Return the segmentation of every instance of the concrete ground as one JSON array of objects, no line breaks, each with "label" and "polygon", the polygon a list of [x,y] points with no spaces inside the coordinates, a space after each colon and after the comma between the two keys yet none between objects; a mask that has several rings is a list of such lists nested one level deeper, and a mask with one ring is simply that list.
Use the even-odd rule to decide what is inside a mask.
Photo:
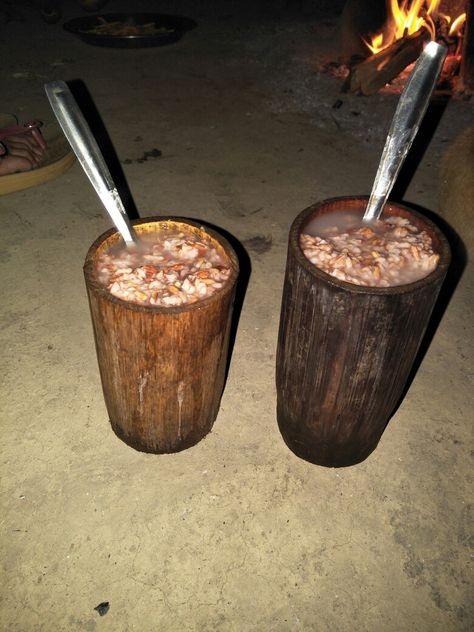
[{"label": "concrete ground", "polygon": [[[243,11],[231,3],[210,5],[141,1],[127,4],[135,9],[187,13],[199,26],[174,46],[128,51],[89,46],[57,26],[45,25],[30,4],[15,3],[24,16],[4,24],[0,53],[3,69],[1,110],[51,119],[42,84],[55,79],[80,80],[89,93],[108,132],[140,216],[174,214],[207,220],[232,234],[246,247],[252,268],[221,406],[212,432],[196,446],[179,454],[160,456],[138,453],[120,441],[109,426],[101,389],[82,270],[86,249],[111,223],[78,164],[51,182],[1,197],[2,359],[2,593],[0,628],[6,632],[57,631],[169,632],[406,631],[473,631],[472,574],[472,418],[473,400],[472,263],[467,263],[407,395],[388,426],[376,451],[363,464],[340,470],[311,465],[295,457],[282,442],[276,423],[275,352],[288,229],[296,214],[314,201],[343,194],[368,194],[397,97],[386,93],[365,99],[340,93],[341,79],[321,73],[314,64],[325,33],[330,41],[333,23],[297,10]],[[438,201],[438,167],[443,148],[472,121],[472,103],[459,98],[450,101],[420,163],[415,166],[403,198],[436,213]],[[85,14],[76,6],[66,5],[63,19]],[[94,607],[108,601],[109,609],[102,617]],[[108,10],[128,7],[126,2],[109,3]],[[140,159],[156,148],[162,156]]]}]

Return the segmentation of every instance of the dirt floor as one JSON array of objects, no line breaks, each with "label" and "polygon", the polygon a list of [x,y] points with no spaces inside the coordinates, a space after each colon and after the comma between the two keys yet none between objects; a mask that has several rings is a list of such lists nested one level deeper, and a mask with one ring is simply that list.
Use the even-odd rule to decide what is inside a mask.
[{"label": "dirt floor", "polygon": [[[444,632],[473,630],[472,551],[473,270],[470,262],[443,292],[445,311],[411,387],[372,455],[360,465],[343,469],[327,469],[298,459],[283,443],[276,422],[275,353],[289,227],[295,216],[311,203],[328,197],[369,193],[397,96],[388,92],[365,98],[341,93],[341,79],[322,72],[320,62],[334,36],[335,20],[276,5],[271,12],[235,4],[173,2],[110,2],[107,8],[185,13],[199,24],[175,45],[130,51],[89,46],[56,25],[44,24],[33,6],[17,2],[13,20],[2,24],[2,111],[53,121],[42,85],[57,78],[75,82],[77,93],[89,94],[106,128],[121,168],[140,216],[179,215],[207,221],[231,233],[246,249],[252,266],[220,410],[210,435],[185,452],[162,456],[138,453],[119,440],[110,428],[102,394],[82,269],[87,248],[111,223],[78,163],[52,181],[1,197],[2,359],[2,594],[0,628],[6,632],[55,631],[171,632],[406,631]],[[457,97],[441,108],[422,159],[411,161],[402,193],[404,200],[437,213],[439,166],[444,149],[472,122],[472,101]],[[65,5],[63,20],[85,14],[74,4]],[[105,601],[110,607],[103,616],[94,608]],[[462,255],[455,249],[456,270],[463,268]]]}]

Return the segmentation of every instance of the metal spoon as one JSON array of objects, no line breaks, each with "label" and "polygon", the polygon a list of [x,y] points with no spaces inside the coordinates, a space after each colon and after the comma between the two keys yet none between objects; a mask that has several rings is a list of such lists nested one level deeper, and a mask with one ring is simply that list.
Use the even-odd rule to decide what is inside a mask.
[{"label": "metal spoon", "polygon": [[376,220],[380,217],[387,199],[419,128],[440,73],[448,51],[446,47],[432,41],[425,47],[409,77],[399,100],[387,137],[368,204],[362,220],[368,222]]},{"label": "metal spoon", "polygon": [[64,81],[55,81],[44,85],[45,90],[54,113],[64,133],[86,174],[94,187],[117,229],[121,234],[127,246],[137,243],[137,237],[131,225],[122,201],[102,154],[92,133],[78,105],[68,87]]}]

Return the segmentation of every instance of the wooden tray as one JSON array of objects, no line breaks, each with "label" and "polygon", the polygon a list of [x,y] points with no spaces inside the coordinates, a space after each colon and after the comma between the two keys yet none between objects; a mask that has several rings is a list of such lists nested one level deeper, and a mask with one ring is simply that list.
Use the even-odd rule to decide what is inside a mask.
[{"label": "wooden tray", "polygon": [[[57,177],[66,171],[73,164],[75,157],[68,142],[57,124],[53,123],[46,123],[41,129],[48,146],[45,157],[41,165],[31,171],[23,172],[0,176],[0,195],[10,193],[28,188],[48,181]],[[6,127],[16,123],[16,120],[14,116],[0,114],[0,127]]]}]

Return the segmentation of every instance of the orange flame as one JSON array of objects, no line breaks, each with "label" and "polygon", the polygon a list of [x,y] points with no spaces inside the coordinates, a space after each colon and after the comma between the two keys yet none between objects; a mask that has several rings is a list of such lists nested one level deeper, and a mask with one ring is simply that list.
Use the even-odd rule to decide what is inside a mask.
[{"label": "orange flame", "polygon": [[[370,40],[362,39],[374,55],[389,46],[395,41],[416,32],[423,27],[427,29],[433,41],[436,36],[436,20],[444,20],[448,26],[451,22],[451,17],[443,14],[438,10],[441,0],[389,0],[387,25],[383,32],[370,36]],[[449,31],[450,35],[459,34],[467,15],[463,13],[454,20]]]},{"label": "orange flame", "polygon": [[455,19],[452,24],[449,31],[449,35],[459,34],[460,31],[466,20],[466,13],[463,13]]}]

